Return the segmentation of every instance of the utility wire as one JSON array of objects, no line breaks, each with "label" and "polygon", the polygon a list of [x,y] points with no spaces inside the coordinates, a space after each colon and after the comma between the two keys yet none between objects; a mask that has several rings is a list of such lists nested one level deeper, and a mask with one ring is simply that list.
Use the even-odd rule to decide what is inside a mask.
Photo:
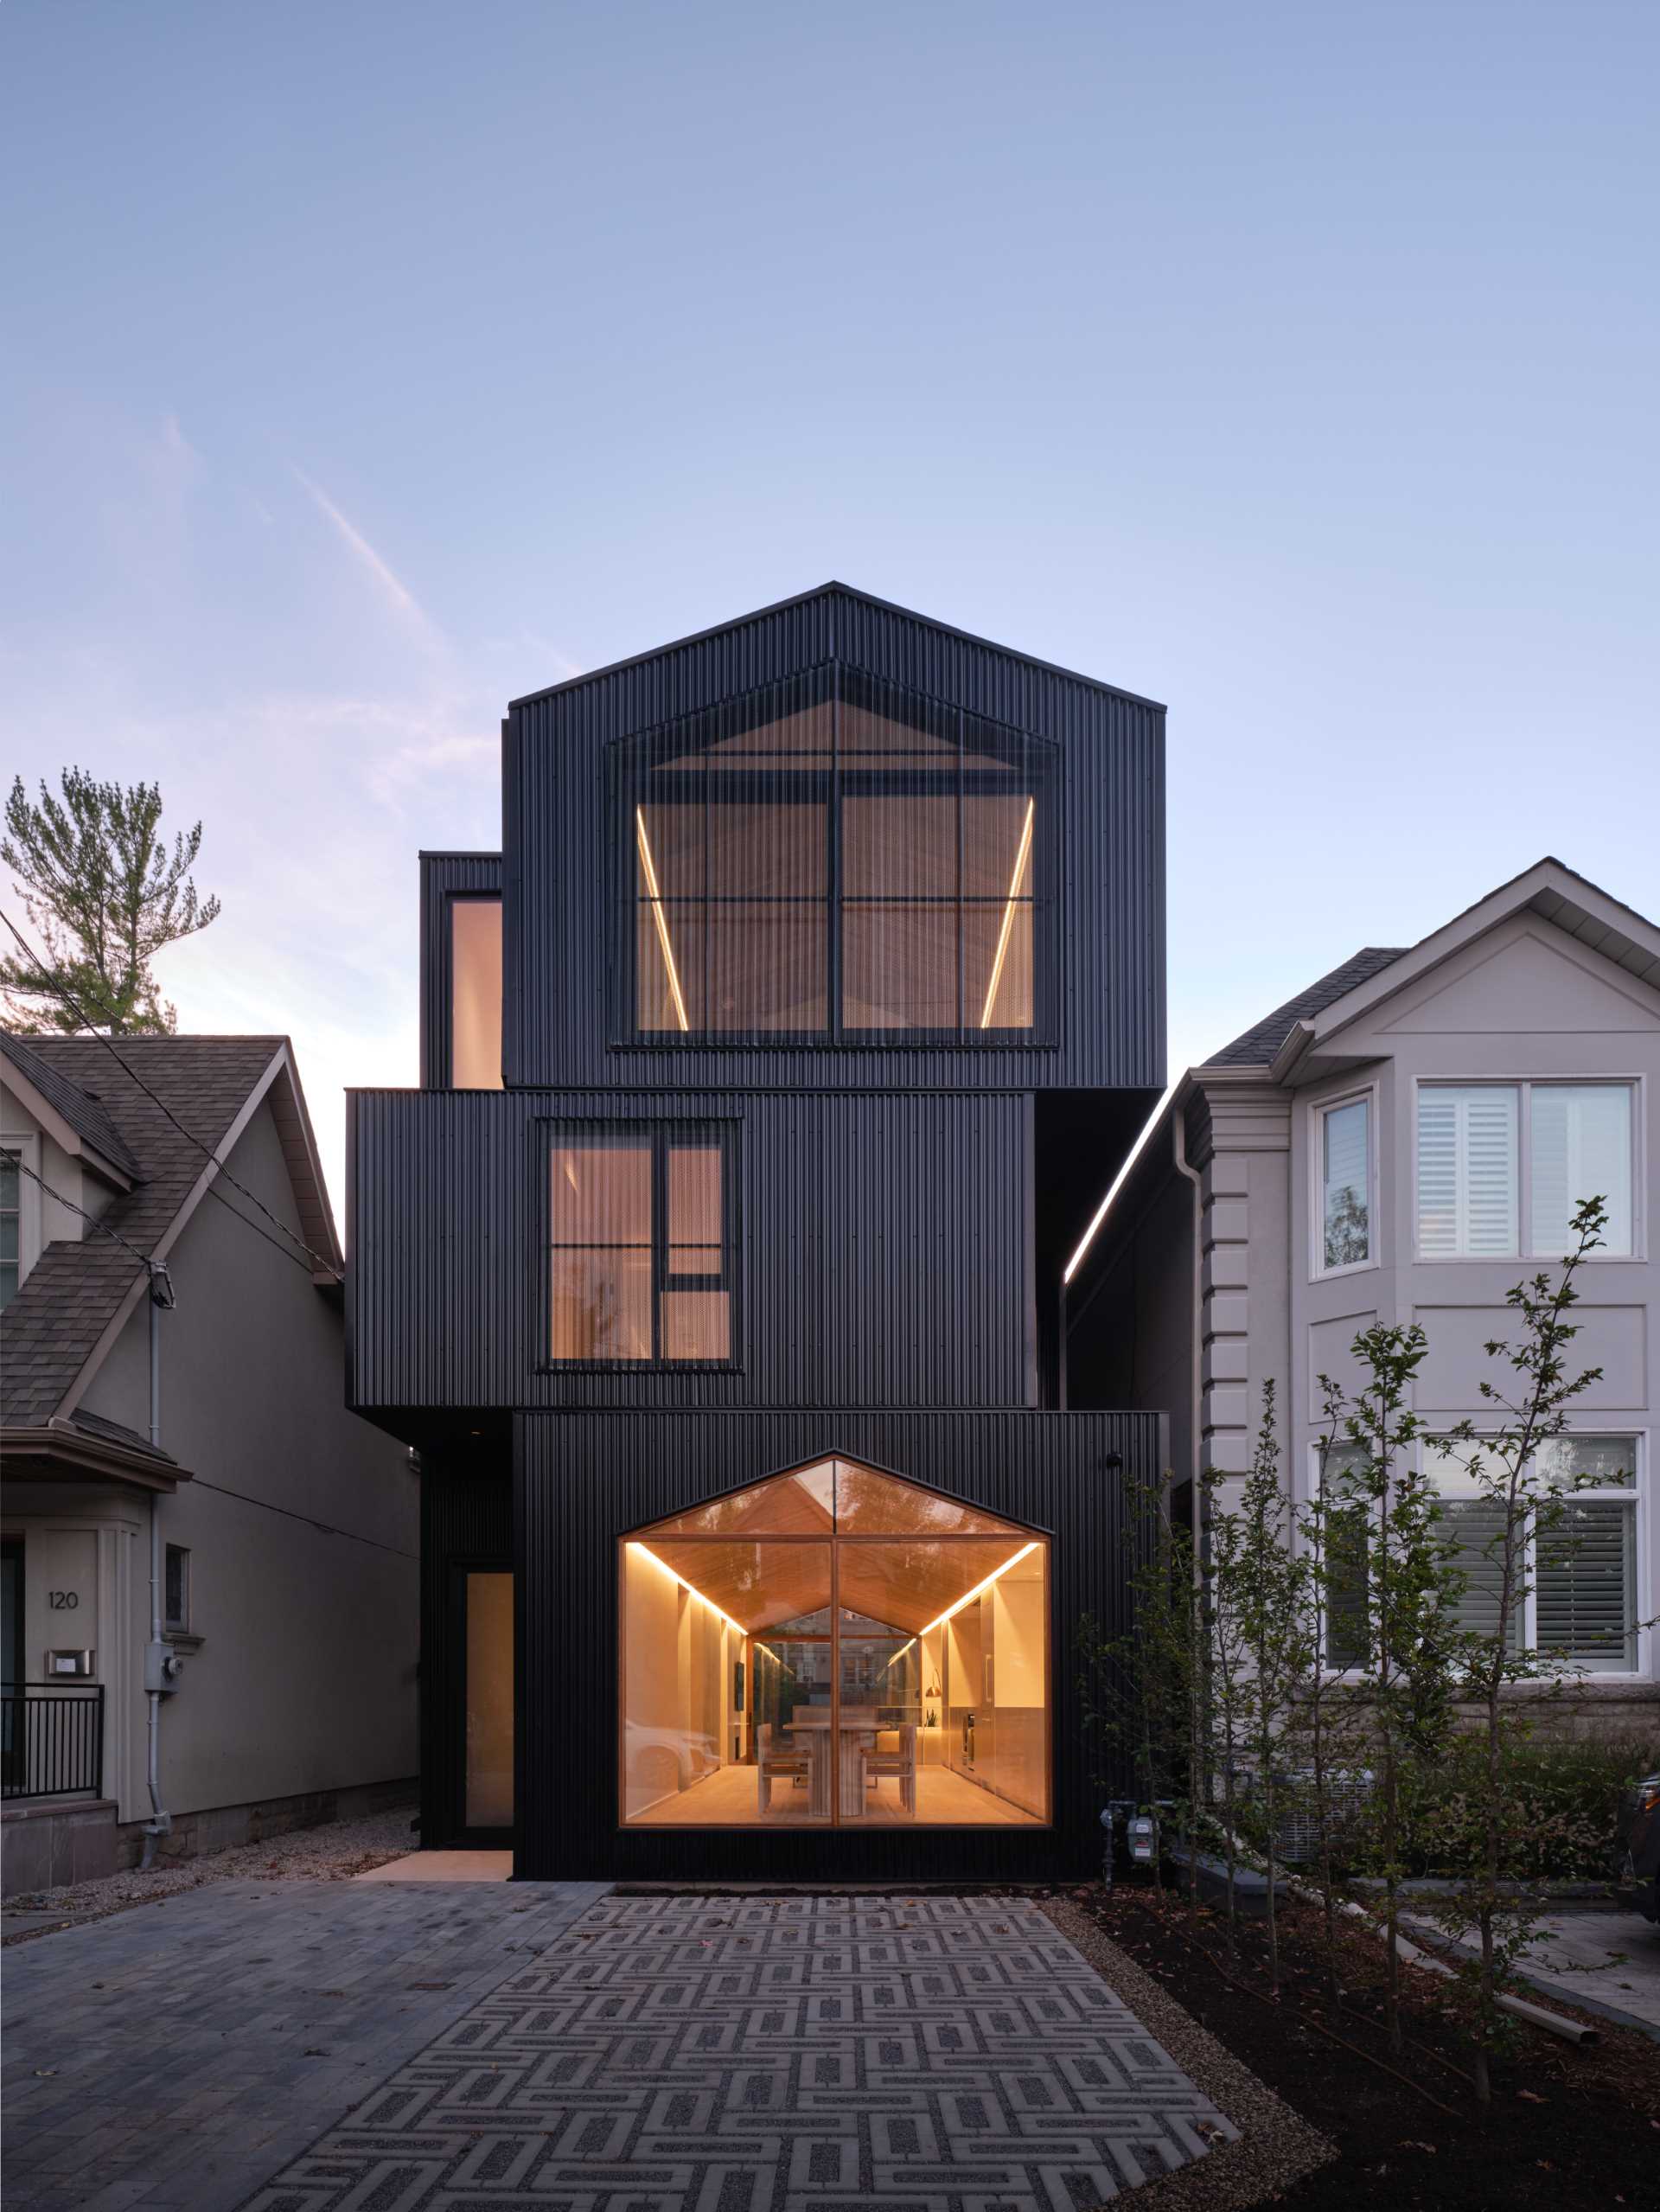
[{"label": "utility wire", "polygon": [[97,1029],[81,1007],[46,967],[42,958],[7,915],[0,914],[8,930],[41,975],[43,986],[67,1007],[86,1030],[105,1045],[130,1079],[162,1111],[170,1123],[215,1167],[217,1173],[260,1211],[319,1269],[338,1282],[344,1279],[331,1260],[314,1250],[252,1192],[237,1180],[208,1145],[190,1130],[119,1053],[111,1037]]}]

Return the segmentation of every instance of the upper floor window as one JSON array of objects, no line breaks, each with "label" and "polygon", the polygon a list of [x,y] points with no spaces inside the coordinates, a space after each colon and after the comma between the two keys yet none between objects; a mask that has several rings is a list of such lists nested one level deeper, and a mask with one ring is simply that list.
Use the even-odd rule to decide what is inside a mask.
[{"label": "upper floor window", "polygon": [[1330,1273],[1368,1263],[1373,1258],[1371,1187],[1371,1096],[1368,1094],[1318,1109],[1319,1220],[1317,1229],[1316,1273]]},{"label": "upper floor window", "polygon": [[1419,1088],[1417,1122],[1418,1249],[1421,1258],[1559,1256],[1571,1247],[1571,1217],[1586,1199],[1602,1197],[1609,1213],[1600,1250],[1614,1256],[1633,1252],[1634,1124],[1631,1084],[1581,1083],[1425,1084]]},{"label": "upper floor window", "polygon": [[736,1240],[732,1171],[733,1135],[730,1125],[674,1122],[653,1125],[574,1122],[552,1125],[550,1166],[550,1357],[555,1363],[728,1363],[735,1357],[732,1301]]},{"label": "upper floor window", "polygon": [[500,898],[456,896],[450,900],[450,1085],[456,1089],[502,1088],[502,910]]},{"label": "upper floor window", "polygon": [[16,1295],[39,1253],[41,1240],[40,1186],[29,1171],[38,1171],[38,1138],[30,1135],[6,1138],[0,1147],[0,1308],[3,1308]]},{"label": "upper floor window", "polygon": [[1050,969],[1040,920],[1048,905],[1048,745],[920,696],[840,669],[820,671],[674,724],[622,749],[635,1032],[661,1041],[680,1036],[891,1039],[899,1034],[954,1040],[1032,1039],[1043,1029]]}]

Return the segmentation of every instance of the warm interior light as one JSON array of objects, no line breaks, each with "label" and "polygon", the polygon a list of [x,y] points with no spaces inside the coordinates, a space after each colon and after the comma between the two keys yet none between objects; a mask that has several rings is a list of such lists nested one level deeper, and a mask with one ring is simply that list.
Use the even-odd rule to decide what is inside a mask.
[{"label": "warm interior light", "polygon": [[1035,817],[1035,797],[1029,798],[993,963],[980,1026],[984,1029],[989,1027],[1012,935],[1020,888],[1029,859]]},{"label": "warm interior light", "polygon": [[883,1672],[889,1672],[914,1644],[919,1640],[913,1636],[896,1652],[884,1667]]},{"label": "warm interior light", "polygon": [[728,1615],[695,1586],[643,1544],[635,1541],[630,1543],[629,1549],[639,1552],[671,1579],[701,1602],[739,1637],[744,1637],[748,1633]]},{"label": "warm interior light", "polygon": [[681,1032],[689,1032],[689,1022],[677,969],[642,807],[636,807],[636,831],[638,848],[647,883],[651,907],[665,962],[670,988]]},{"label": "warm interior light", "polygon": [[1063,1272],[1063,1286],[1069,1283],[1079,1269],[1116,1197],[1146,1144],[1153,1129],[1159,1125],[1181,1077],[1173,1077],[1154,1113],[1144,1126],[1134,1144],[1089,1222]]},{"label": "warm interior light", "polygon": [[1031,1553],[1039,1547],[1035,1540],[1028,1543],[991,1574],[966,1593],[919,1633],[924,1636],[931,1633]]}]

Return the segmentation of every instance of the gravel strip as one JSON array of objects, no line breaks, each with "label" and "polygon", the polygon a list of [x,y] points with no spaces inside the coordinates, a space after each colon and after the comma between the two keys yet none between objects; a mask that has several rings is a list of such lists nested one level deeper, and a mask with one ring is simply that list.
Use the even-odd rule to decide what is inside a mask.
[{"label": "gravel strip", "polygon": [[8,1946],[214,1883],[236,1880],[343,1881],[408,1853],[418,1842],[411,1829],[415,1806],[404,1805],[364,1819],[284,1832],[276,1837],[181,1860],[163,1861],[146,1874],[131,1869],[88,1882],[16,1895],[6,1899],[0,1918],[0,1940]]},{"label": "gravel strip", "polygon": [[1139,2188],[1133,2192],[1134,2205],[1169,2212],[1241,2212],[1273,2196],[1338,2157],[1338,2146],[1306,2122],[1185,2011],[1159,1982],[1107,1937],[1092,1917],[1064,1900],[1038,1900],[1040,1908],[1117,1994],[1200,2091],[1241,2131],[1238,2141],[1216,2145],[1203,2159]]}]

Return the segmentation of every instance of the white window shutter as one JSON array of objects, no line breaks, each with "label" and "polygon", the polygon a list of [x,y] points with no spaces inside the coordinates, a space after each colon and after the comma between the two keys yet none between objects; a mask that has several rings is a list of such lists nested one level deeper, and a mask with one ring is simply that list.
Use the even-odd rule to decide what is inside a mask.
[{"label": "white window shutter", "polygon": [[1561,1526],[1539,1538],[1536,1608],[1537,1644],[1542,1650],[1558,1652],[1587,1672],[1627,1672],[1636,1666],[1634,1507],[1629,1502],[1580,1500],[1570,1504]]},{"label": "white window shutter", "polygon": [[1426,1258],[1507,1256],[1518,1250],[1519,1209],[1518,1154],[1519,1093],[1514,1085],[1426,1085],[1418,1093],[1419,1251]]}]

